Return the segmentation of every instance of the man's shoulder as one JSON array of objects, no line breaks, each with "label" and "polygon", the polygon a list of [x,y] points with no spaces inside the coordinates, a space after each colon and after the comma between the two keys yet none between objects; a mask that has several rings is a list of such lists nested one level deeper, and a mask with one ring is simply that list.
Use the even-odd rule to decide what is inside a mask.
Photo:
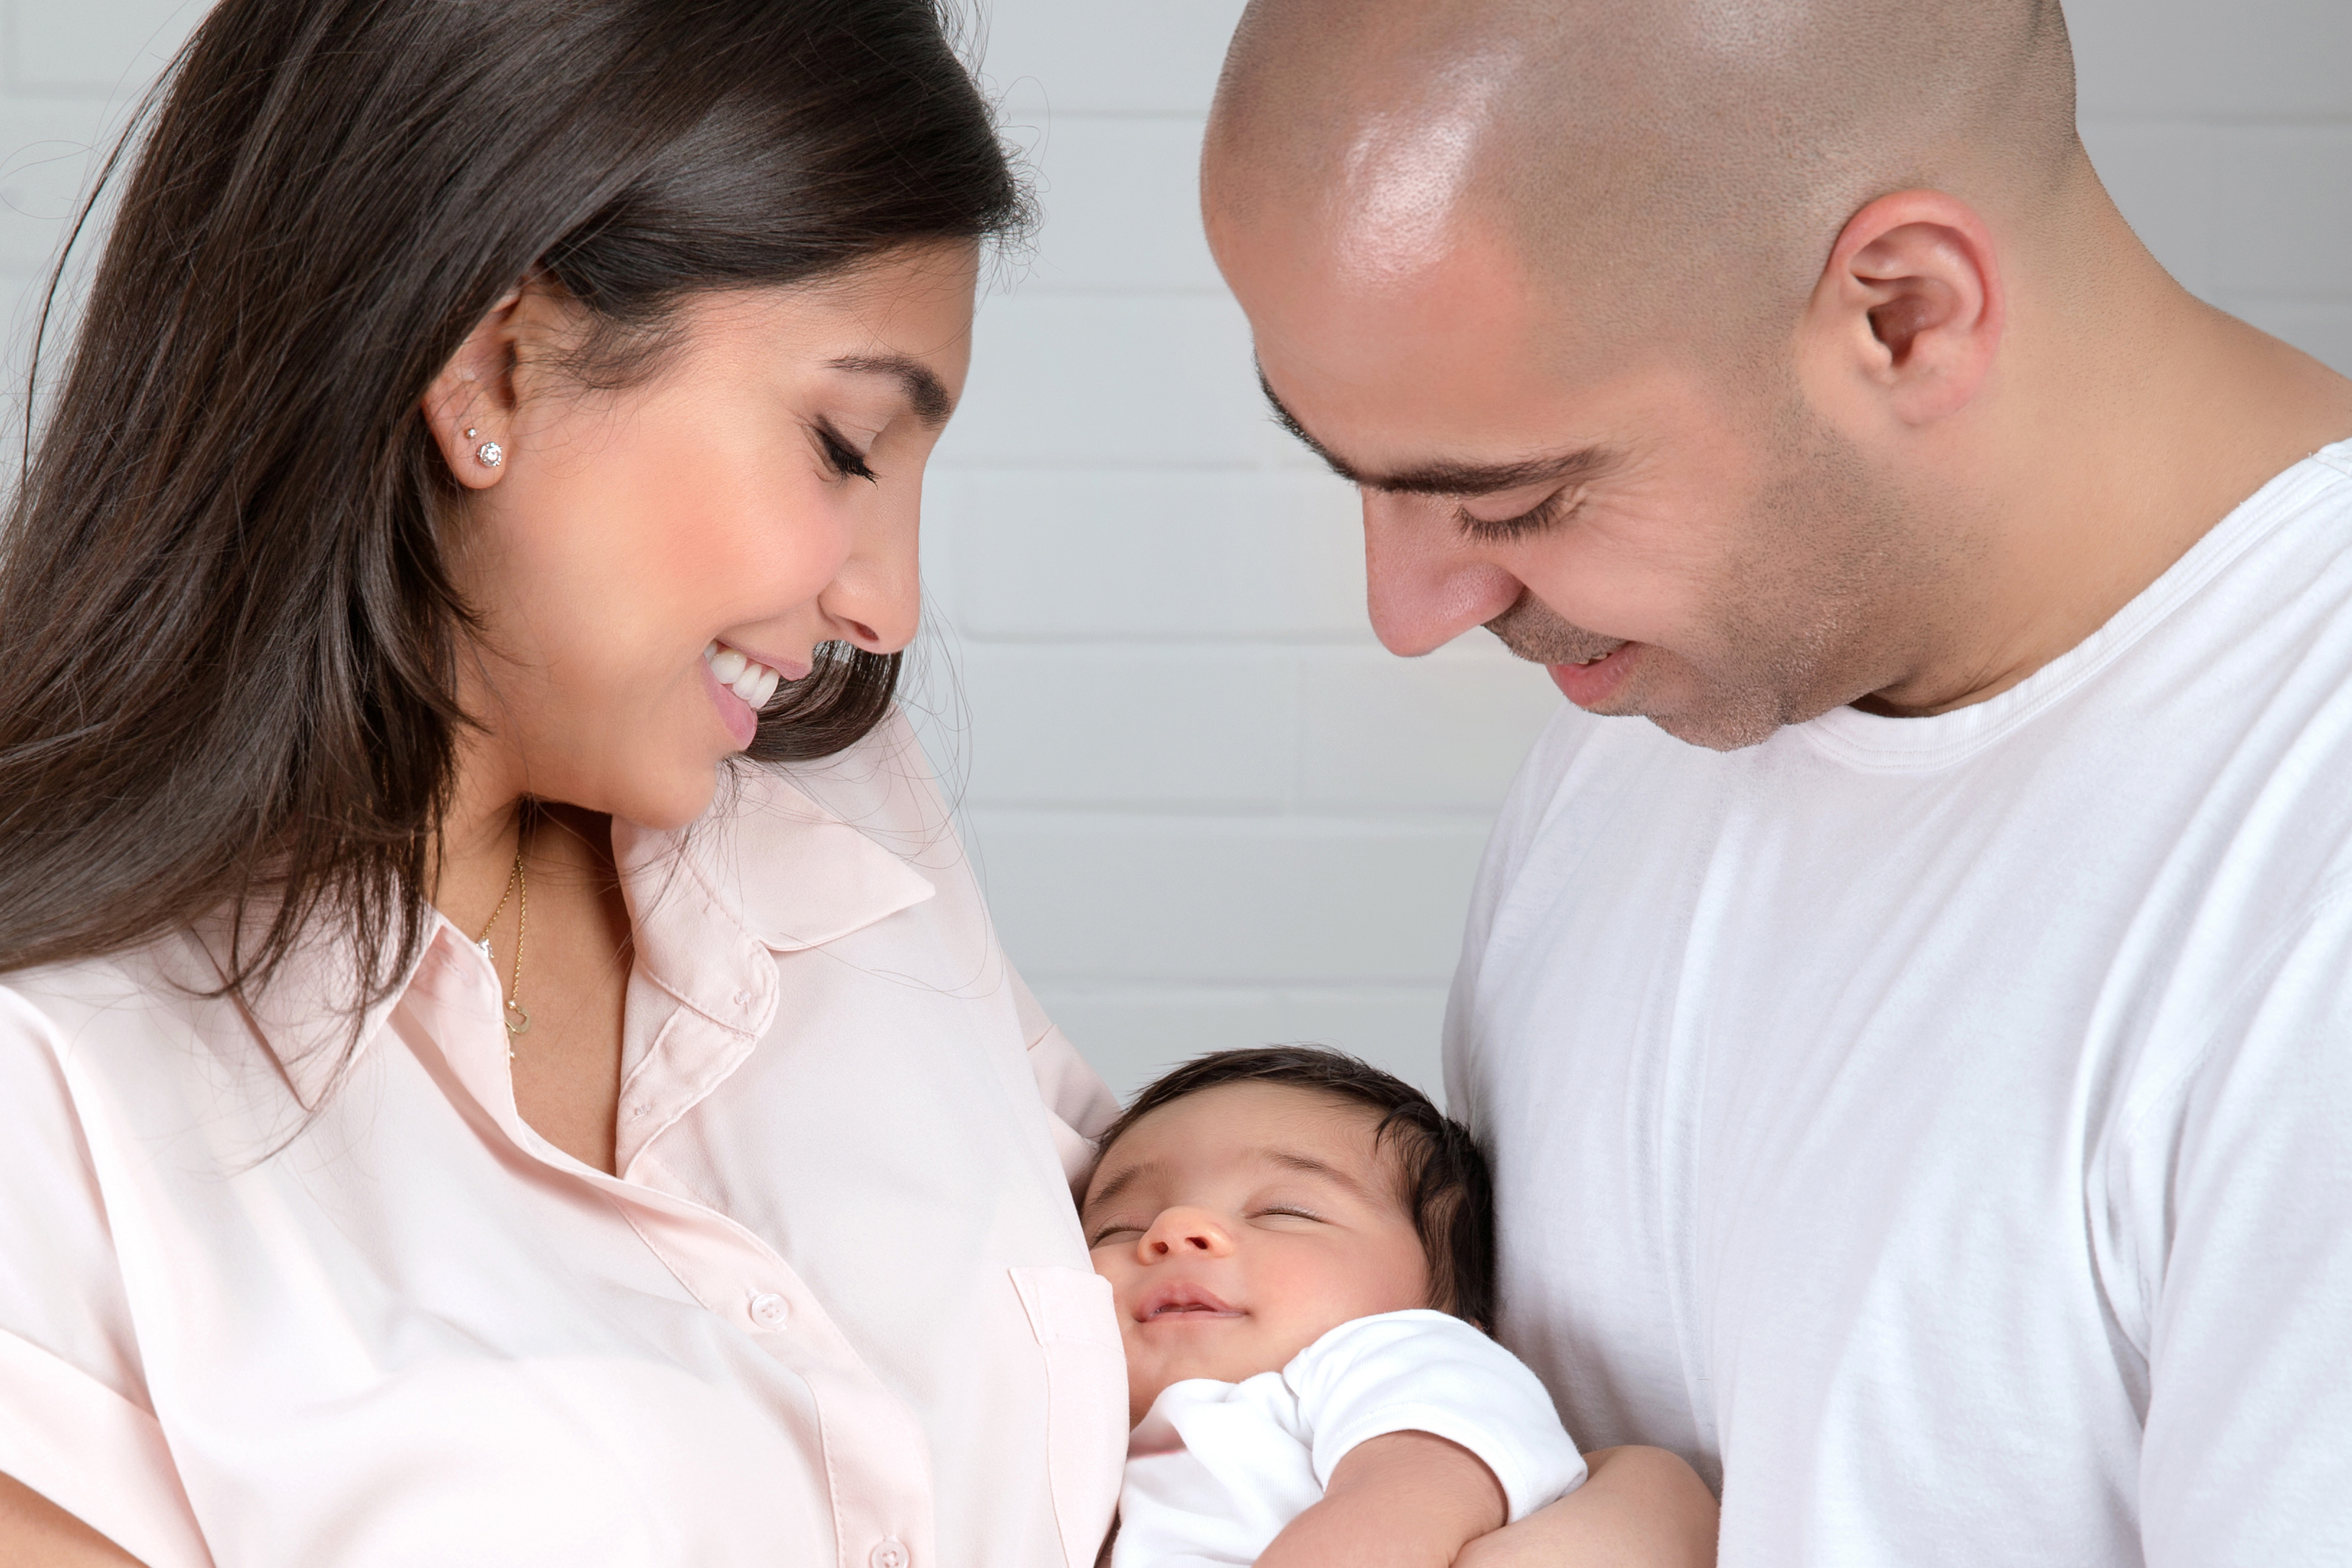
[{"label": "man's shoulder", "polygon": [[2216,526],[2150,593],[2155,598],[2177,597],[2188,623],[2238,622],[2270,627],[2276,620],[2331,622],[2336,604],[2352,596],[2352,440],[2322,449],[2276,476]]}]

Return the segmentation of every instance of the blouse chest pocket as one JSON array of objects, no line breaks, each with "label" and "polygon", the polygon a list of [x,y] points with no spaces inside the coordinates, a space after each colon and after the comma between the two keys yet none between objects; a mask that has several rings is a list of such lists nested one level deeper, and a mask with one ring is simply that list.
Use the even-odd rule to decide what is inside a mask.
[{"label": "blouse chest pocket", "polygon": [[1048,1461],[1053,1506],[1068,1568],[1092,1568],[1118,1500],[1127,1446],[1128,1390],[1123,1350],[1109,1282],[1090,1271],[1063,1267],[1015,1267],[1009,1270],[1043,1353],[1048,1383]]}]

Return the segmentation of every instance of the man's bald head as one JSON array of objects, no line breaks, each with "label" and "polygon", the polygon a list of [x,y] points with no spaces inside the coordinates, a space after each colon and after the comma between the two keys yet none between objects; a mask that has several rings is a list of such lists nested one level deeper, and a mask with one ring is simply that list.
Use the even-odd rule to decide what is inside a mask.
[{"label": "man's bald head", "polygon": [[2073,58],[2058,0],[1253,0],[1232,44],[1208,139],[1203,181],[1213,229],[1278,222],[1360,285],[1428,267],[1471,225],[1482,225],[1517,254],[1536,287],[1572,293],[1584,328],[1657,329],[1665,318],[1718,329],[1786,324],[1809,293],[1845,219],[1877,195],[1909,187],[1935,187],[2025,225],[2037,222],[2085,165],[2075,131]]}]

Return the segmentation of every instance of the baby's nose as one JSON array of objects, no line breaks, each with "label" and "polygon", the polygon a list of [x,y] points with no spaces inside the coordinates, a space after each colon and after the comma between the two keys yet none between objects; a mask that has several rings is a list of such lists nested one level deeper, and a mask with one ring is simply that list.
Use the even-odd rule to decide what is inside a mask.
[{"label": "baby's nose", "polygon": [[1182,1207],[1163,1211],[1143,1239],[1144,1251],[1155,1260],[1180,1254],[1225,1255],[1234,1249],[1230,1236],[1213,1216],[1199,1208]]}]

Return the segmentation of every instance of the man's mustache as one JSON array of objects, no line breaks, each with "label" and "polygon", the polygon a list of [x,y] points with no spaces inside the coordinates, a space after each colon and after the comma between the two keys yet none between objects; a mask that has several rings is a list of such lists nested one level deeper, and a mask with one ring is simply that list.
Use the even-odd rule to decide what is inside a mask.
[{"label": "man's mustache", "polygon": [[1586,631],[1566,621],[1524,589],[1511,607],[1485,624],[1515,656],[1527,661],[1545,664],[1581,664],[1597,659],[1623,645],[1623,641]]}]

